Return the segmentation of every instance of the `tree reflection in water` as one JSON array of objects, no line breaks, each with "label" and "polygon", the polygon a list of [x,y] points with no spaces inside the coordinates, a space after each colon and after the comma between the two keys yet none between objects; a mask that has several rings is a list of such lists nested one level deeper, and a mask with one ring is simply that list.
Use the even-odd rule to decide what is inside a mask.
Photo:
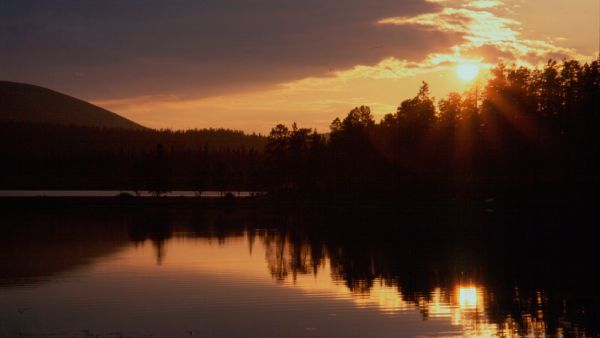
[{"label": "tree reflection in water", "polygon": [[[44,278],[82,264],[132,242],[137,245],[149,240],[153,244],[158,265],[169,255],[166,244],[176,238],[204,238],[226,246],[229,239],[244,236],[250,252],[258,246],[264,247],[266,265],[273,279],[281,283],[297,283],[300,288],[305,276],[330,278],[321,287],[330,289],[341,297],[350,299],[358,306],[376,306],[383,314],[393,315],[418,308],[423,320],[450,318],[453,324],[462,326],[472,336],[504,335],[596,335],[598,331],[598,280],[597,229],[593,226],[564,226],[565,219],[511,217],[520,221],[511,223],[508,219],[475,216],[457,219],[441,213],[403,214],[388,210],[361,208],[355,210],[327,208],[275,208],[255,206],[247,208],[238,207],[188,208],[157,208],[148,213],[147,208],[78,208],[77,213],[66,209],[38,214],[24,219],[18,209],[4,215],[1,224],[4,235],[0,241],[4,258],[0,260],[0,286],[22,278]],[[34,253],[44,250],[46,264],[35,275]],[[77,251],[79,259],[68,259]],[[36,250],[22,250],[25,246]],[[53,266],[47,262],[60,262]]]}]

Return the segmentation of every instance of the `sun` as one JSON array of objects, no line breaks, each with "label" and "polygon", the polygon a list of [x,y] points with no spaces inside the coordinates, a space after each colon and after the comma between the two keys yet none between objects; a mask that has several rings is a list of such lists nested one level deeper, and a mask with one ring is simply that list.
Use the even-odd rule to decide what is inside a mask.
[{"label": "sun", "polygon": [[471,81],[476,78],[479,72],[479,66],[475,64],[472,64],[466,63],[464,64],[460,64],[456,66],[456,71],[457,75],[461,80],[466,81]]}]

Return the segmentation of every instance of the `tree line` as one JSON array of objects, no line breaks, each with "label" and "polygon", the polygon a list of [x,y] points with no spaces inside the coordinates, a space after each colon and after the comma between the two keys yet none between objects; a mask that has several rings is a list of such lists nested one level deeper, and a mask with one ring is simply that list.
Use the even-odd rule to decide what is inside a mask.
[{"label": "tree line", "polygon": [[598,124],[600,88],[600,66],[598,61],[583,63],[573,60],[558,62],[551,60],[540,70],[501,64],[492,69],[489,80],[463,93],[453,92],[436,101],[431,95],[428,84],[423,82],[415,96],[401,102],[395,111],[376,121],[368,106],[355,107],[345,117],[332,120],[329,132],[325,134],[293,124],[275,126],[267,137],[230,130],[216,129],[183,131],[114,129],[15,122],[1,122],[0,127],[0,152],[3,160],[0,169],[0,189],[109,189],[163,192],[171,190],[243,190],[266,191],[273,195],[302,198],[401,199],[405,201],[493,198],[512,196],[532,200],[538,198],[577,201],[595,198],[598,184]]},{"label": "tree line", "polygon": [[368,106],[356,107],[343,118],[333,119],[328,136],[318,134],[313,130],[293,126],[278,125],[271,130],[265,149],[265,167],[271,170],[268,190],[279,193],[316,196],[333,195],[362,199],[365,195],[414,199],[483,198],[505,196],[568,199],[584,199],[596,196],[595,190],[598,184],[598,125],[600,89],[600,69],[598,61],[583,64],[573,60],[558,62],[550,60],[542,69],[533,69],[501,64],[492,69],[488,82],[461,94],[454,92],[437,101],[431,96],[428,84],[423,82],[416,95],[401,102],[396,111],[385,116],[377,122]]},{"label": "tree line", "polygon": [[16,122],[2,122],[0,126],[0,153],[3,157],[0,169],[0,189],[94,189],[149,191],[159,194],[171,190],[255,190],[255,179],[266,138],[260,135],[244,133],[240,131],[217,129],[178,131],[144,129],[140,130],[70,126]]}]

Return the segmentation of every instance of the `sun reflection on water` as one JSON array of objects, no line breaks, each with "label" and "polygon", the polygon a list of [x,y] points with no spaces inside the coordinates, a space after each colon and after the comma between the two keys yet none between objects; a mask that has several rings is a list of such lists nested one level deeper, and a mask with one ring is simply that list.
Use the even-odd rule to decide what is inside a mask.
[{"label": "sun reflection on water", "polygon": [[458,287],[458,295],[459,305],[461,309],[477,309],[477,299],[478,301],[477,292],[477,287]]},{"label": "sun reflection on water", "polygon": [[[216,245],[208,239],[198,239],[190,240],[180,236],[165,243],[165,249],[169,254],[162,269],[177,275],[179,270],[186,272],[193,270],[240,279],[247,278],[258,283],[274,283],[280,287],[293,288],[312,298],[351,302],[356,309],[374,309],[391,318],[411,313],[421,315],[423,319],[447,320],[449,324],[456,328],[456,332],[463,332],[458,336],[479,337],[509,337],[525,335],[544,335],[547,329],[541,308],[534,317],[523,312],[522,316],[491,319],[488,310],[495,300],[493,294],[481,284],[455,282],[454,287],[438,286],[428,293],[413,293],[404,290],[397,283],[381,278],[376,278],[368,285],[363,281],[352,286],[345,283],[334,268],[330,257],[325,256],[318,264],[307,257],[306,252],[310,252],[309,248],[298,248],[285,241],[276,241],[272,239],[251,236],[247,233]],[[540,293],[531,301],[540,308],[544,300],[544,296]],[[142,264],[138,254],[130,253],[129,259],[137,258],[133,264],[139,269]],[[302,256],[305,261],[300,270],[296,270],[295,265]],[[143,261],[150,269],[154,263],[151,258]],[[127,267],[126,261],[120,261],[119,268]],[[256,245],[255,239],[260,239],[263,245]],[[146,249],[144,255],[153,254]],[[140,248],[136,248],[137,253],[141,253]]]}]

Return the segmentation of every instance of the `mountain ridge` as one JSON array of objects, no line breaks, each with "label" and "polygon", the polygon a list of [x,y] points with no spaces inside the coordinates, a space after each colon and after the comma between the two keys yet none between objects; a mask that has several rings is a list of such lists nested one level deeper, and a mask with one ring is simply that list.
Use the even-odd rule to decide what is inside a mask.
[{"label": "mountain ridge", "polygon": [[7,121],[42,123],[65,125],[73,125],[112,128],[131,129],[146,129],[146,127],[108,110],[100,107],[81,99],[47,88],[31,84],[7,81],[0,81],[0,122]]}]

